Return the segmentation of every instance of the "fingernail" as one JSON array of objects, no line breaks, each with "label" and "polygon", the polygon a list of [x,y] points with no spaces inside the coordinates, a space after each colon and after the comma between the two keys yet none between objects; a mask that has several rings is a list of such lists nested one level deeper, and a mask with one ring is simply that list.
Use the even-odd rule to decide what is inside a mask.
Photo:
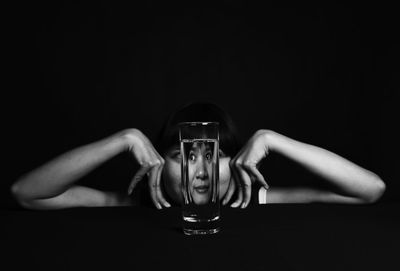
[{"label": "fingernail", "polygon": [[222,205],[226,205],[226,200],[223,200],[222,203]]},{"label": "fingernail", "polygon": [[166,207],[171,207],[171,206],[167,201],[166,203]]},{"label": "fingernail", "polygon": [[231,204],[231,207],[235,208],[239,206],[239,203],[235,202]]},{"label": "fingernail", "polygon": [[130,195],[132,191],[132,189],[130,187],[128,190],[128,195]]}]

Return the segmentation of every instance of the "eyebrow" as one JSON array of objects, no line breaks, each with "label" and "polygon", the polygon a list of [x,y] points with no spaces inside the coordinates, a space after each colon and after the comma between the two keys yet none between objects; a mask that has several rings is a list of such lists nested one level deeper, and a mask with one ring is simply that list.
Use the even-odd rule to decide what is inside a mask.
[{"label": "eyebrow", "polygon": [[[180,145],[174,145],[176,146],[172,146],[169,150],[170,151],[175,151],[179,150],[180,152]],[[206,150],[208,151],[213,149],[210,145],[206,145]],[[222,151],[221,149],[218,150]]]}]

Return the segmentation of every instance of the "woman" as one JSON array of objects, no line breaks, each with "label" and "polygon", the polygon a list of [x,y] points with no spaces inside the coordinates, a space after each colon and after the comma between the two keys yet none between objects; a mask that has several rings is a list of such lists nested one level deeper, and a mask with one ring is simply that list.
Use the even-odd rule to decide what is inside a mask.
[{"label": "woman", "polygon": [[[214,121],[220,123],[220,198],[223,205],[246,208],[250,202],[267,203],[309,203],[314,202],[337,203],[373,203],[381,197],[385,190],[385,184],[377,175],[327,150],[300,142],[270,130],[259,130],[241,147],[234,124],[228,115],[216,105],[208,103],[192,103],[182,108],[168,118],[154,146],[139,129],[127,129],[96,142],[72,150],[52,160],[18,179],[11,188],[13,194],[22,206],[33,209],[50,209],[91,206],[123,206],[139,204],[139,193],[132,193],[140,187],[146,188],[152,202],[157,209],[181,203],[180,182],[180,157],[177,123],[185,121]],[[275,152],[290,159],[316,174],[337,189],[331,191],[317,188],[303,187],[281,188],[269,187],[265,179],[258,169],[258,165],[271,152]],[[110,159],[124,151],[132,153],[140,168],[131,181],[127,194],[99,190],[79,185],[77,181]],[[148,186],[143,186],[143,179],[147,179]]]}]

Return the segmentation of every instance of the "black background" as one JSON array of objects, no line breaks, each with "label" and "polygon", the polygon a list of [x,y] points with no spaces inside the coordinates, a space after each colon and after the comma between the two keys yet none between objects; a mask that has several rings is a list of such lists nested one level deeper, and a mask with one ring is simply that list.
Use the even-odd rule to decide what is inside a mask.
[{"label": "black background", "polygon": [[[398,16],[393,6],[365,4],[287,4],[278,5],[246,1],[181,2],[129,1],[135,3],[63,1],[42,2],[16,4],[10,11],[9,27],[12,37],[6,41],[11,48],[6,53],[12,60],[8,68],[12,82],[6,89],[4,99],[5,134],[4,169],[6,177],[1,186],[7,206],[15,206],[8,193],[8,187],[18,176],[67,150],[105,137],[124,128],[138,128],[152,139],[168,114],[184,103],[199,99],[215,102],[227,110],[237,123],[244,138],[248,138],[258,129],[271,129],[301,141],[314,144],[335,152],[380,175],[387,184],[387,191],[382,201],[395,201],[399,200],[398,145],[396,132],[399,121],[398,113],[398,59],[397,54]],[[282,157],[271,155],[264,163],[262,170],[271,185],[287,185],[300,182],[319,182],[316,178]],[[117,157],[89,177],[106,189],[119,184],[123,189],[136,170],[132,160]]]}]

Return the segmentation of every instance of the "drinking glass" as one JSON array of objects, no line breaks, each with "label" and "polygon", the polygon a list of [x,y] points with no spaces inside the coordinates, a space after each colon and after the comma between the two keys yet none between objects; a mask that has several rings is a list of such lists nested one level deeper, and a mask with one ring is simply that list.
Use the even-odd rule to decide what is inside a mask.
[{"label": "drinking glass", "polygon": [[183,230],[186,235],[211,234],[219,232],[220,228],[219,178],[219,135],[217,122],[185,122],[179,124],[180,149],[182,157],[181,164],[181,185],[183,200],[182,206],[183,224]]}]

